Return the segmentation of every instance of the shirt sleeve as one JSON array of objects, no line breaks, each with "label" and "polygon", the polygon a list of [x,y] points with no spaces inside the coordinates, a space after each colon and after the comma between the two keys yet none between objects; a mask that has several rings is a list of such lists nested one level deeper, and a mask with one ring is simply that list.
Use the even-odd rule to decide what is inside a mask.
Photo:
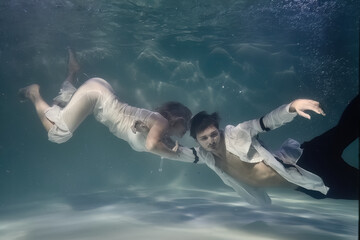
[{"label": "shirt sleeve", "polygon": [[262,130],[266,132],[266,129],[272,130],[277,128],[285,124],[286,123],[290,122],[297,116],[297,112],[291,113],[290,114],[289,107],[290,109],[290,104],[286,104],[281,106],[269,113],[259,120],[259,125],[263,125]]},{"label": "shirt sleeve", "polygon": [[242,129],[248,131],[251,137],[252,137],[256,135],[261,132],[264,132],[275,129],[293,120],[297,115],[297,113],[290,113],[289,110],[290,104],[286,104],[279,107],[262,117],[258,119],[255,119],[247,121],[241,123],[236,126],[236,129]]},{"label": "shirt sleeve", "polygon": [[178,161],[192,163],[205,163],[199,159],[197,152],[195,149],[196,148],[191,148],[180,146],[179,147],[177,152],[177,156],[172,158],[168,158],[168,159]]}]

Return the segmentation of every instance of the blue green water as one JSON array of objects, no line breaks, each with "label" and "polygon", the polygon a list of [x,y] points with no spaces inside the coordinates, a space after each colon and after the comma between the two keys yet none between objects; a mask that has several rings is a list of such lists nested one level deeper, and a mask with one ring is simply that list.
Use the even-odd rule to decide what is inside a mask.
[{"label": "blue green water", "polygon": [[[66,75],[66,47],[70,46],[75,50],[82,67],[79,84],[96,75],[107,80],[121,99],[135,106],[152,109],[164,101],[177,100],[188,106],[195,113],[201,110],[218,111],[222,117],[222,126],[259,117],[280,105],[298,98],[312,98],[320,102],[327,113],[326,117],[314,116],[311,121],[299,117],[289,124],[261,137],[269,147],[276,148],[288,137],[303,141],[310,139],[336,124],[343,109],[359,91],[359,1],[281,0],[277,1],[253,0],[242,1],[230,0],[219,1],[205,0],[178,1],[152,0],[115,1],[67,0],[2,0],[0,6],[0,239],[170,239],[318,239],[358,239],[358,201],[332,200],[314,200],[300,193],[272,191],[273,205],[267,208],[258,208],[247,204],[206,167],[169,161],[165,161],[160,172],[160,158],[146,153],[136,153],[124,142],[116,138],[91,117],[82,124],[69,142],[59,145],[50,143],[30,103],[19,104],[16,94],[18,89],[33,82],[40,84],[43,97],[49,102],[56,95]],[[358,140],[345,151],[344,158],[351,165],[359,168]],[[195,144],[187,135],[181,143],[190,146]]]}]

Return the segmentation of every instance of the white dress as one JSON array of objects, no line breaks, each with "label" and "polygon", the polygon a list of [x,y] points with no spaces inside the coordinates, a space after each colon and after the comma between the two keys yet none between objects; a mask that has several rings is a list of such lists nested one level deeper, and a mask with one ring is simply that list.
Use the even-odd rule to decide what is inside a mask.
[{"label": "white dress", "polygon": [[[93,113],[97,121],[107,126],[112,133],[119,138],[127,141],[133,150],[141,152],[147,151],[145,144],[147,136],[146,132],[133,131],[133,126],[137,121],[149,126],[148,122],[151,116],[159,113],[140,108],[133,107],[123,102],[119,101],[110,85],[104,79],[98,78],[92,78],[87,81],[77,89],[70,82],[64,82],[58,96],[53,100],[56,104],[45,111],[45,115],[50,121],[54,123],[53,127],[49,130],[48,135],[49,140],[56,143],[63,143],[70,139],[76,129],[89,114]],[[184,147],[179,147],[177,156],[171,159],[186,162],[193,162],[195,159],[192,150]]]}]

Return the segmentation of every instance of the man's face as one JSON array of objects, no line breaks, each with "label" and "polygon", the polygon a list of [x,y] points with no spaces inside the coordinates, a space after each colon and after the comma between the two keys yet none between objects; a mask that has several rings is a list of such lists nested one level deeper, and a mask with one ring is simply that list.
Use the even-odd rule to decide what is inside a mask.
[{"label": "man's face", "polygon": [[197,132],[196,138],[198,142],[206,151],[213,152],[217,150],[220,144],[221,137],[220,135],[220,131],[213,125],[211,125],[203,131],[198,133]]}]

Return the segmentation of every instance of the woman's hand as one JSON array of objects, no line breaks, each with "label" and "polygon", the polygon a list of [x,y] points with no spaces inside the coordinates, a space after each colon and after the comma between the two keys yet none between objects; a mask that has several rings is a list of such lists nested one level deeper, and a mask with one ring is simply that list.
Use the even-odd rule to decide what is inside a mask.
[{"label": "woman's hand", "polygon": [[304,112],[309,110],[321,115],[325,116],[325,114],[323,110],[321,108],[319,102],[313,100],[305,99],[296,99],[298,100],[294,100],[290,105],[289,111],[292,112],[296,112],[301,116],[308,119],[311,119],[310,115]]},{"label": "woman's hand", "polygon": [[172,149],[173,152],[177,152],[179,147],[178,140],[177,142],[176,140],[175,145]]},{"label": "woman's hand", "polygon": [[173,143],[173,145],[168,147],[169,141],[167,140],[166,139],[164,143],[164,137],[168,131],[169,125],[167,120],[161,116],[160,117],[156,117],[156,118],[153,123],[149,130],[146,140],[145,146],[147,150],[148,151],[155,154],[159,155],[159,156],[171,159],[174,159],[178,157],[178,152],[177,152],[179,147],[178,143]]}]

